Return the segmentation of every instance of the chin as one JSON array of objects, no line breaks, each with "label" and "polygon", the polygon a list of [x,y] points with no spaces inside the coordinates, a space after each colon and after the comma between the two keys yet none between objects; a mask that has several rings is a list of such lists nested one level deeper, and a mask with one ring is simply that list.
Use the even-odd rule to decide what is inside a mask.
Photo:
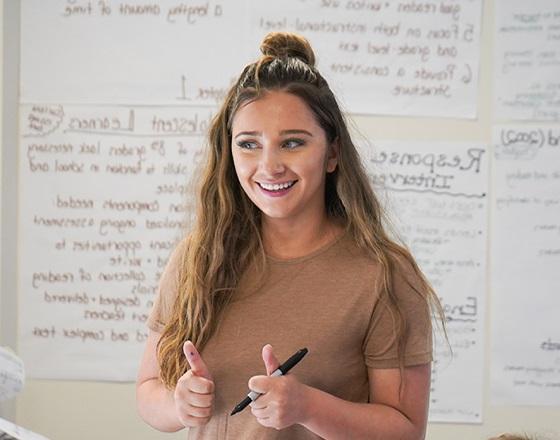
[{"label": "chin", "polygon": [[282,212],[273,211],[269,210],[263,210],[261,209],[262,214],[266,217],[272,219],[277,219],[277,220],[289,218],[290,216],[289,214]]},{"label": "chin", "polygon": [[258,207],[262,214],[264,216],[271,219],[289,219],[287,218],[293,217],[293,215],[292,211],[289,211],[285,209],[282,210],[276,209],[267,208],[263,209],[262,207]]}]

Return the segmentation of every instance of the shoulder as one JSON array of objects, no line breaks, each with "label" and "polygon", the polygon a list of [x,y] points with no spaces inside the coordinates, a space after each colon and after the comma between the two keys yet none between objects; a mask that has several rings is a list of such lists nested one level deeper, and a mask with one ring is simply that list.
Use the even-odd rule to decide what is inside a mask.
[{"label": "shoulder", "polygon": [[368,268],[370,269],[379,265],[379,262],[373,253],[368,251],[360,246],[358,242],[354,239],[349,231],[345,231],[340,237],[330,251],[330,257],[339,261],[356,266],[358,268]]},{"label": "shoulder", "polygon": [[346,261],[350,264],[376,271],[382,271],[385,266],[389,273],[394,277],[403,278],[413,280],[418,280],[420,272],[416,263],[410,252],[404,246],[394,243],[390,247],[382,249],[377,253],[360,245],[357,240],[353,238],[349,232],[345,232],[339,240],[337,244],[331,249],[330,256],[335,259]]},{"label": "shoulder", "polygon": [[413,291],[417,293],[422,297],[425,296],[428,283],[418,265],[409,251],[403,248],[402,252],[391,252],[389,256],[391,264],[391,277],[394,284],[394,289],[397,290]]},{"label": "shoulder", "polygon": [[350,234],[346,233],[334,253],[339,264],[343,264],[351,272],[370,280],[375,279],[376,292],[384,283],[397,297],[402,296],[407,297],[414,296],[425,299],[429,285],[413,257],[406,247],[396,243],[391,243],[387,248],[380,250],[378,254],[361,246]]},{"label": "shoulder", "polygon": [[160,277],[158,289],[151,312],[148,319],[148,326],[153,330],[161,333],[172,315],[173,307],[178,296],[181,279],[182,269],[184,264],[187,247],[186,239],[183,239],[174,249],[169,257],[166,265]]},{"label": "shoulder", "polygon": [[177,281],[180,275],[181,269],[184,264],[188,247],[188,238],[184,238],[178,243],[169,256],[168,260],[166,264],[160,280],[160,290],[161,288],[161,283],[166,282]]}]

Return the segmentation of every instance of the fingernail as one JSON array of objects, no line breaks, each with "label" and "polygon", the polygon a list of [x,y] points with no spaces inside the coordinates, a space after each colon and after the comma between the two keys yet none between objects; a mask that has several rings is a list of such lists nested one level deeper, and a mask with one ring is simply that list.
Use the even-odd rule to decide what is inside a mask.
[{"label": "fingernail", "polygon": [[[195,352],[190,349],[189,350],[188,348],[187,353],[191,358],[194,358],[195,354],[193,353]],[[189,340],[187,341],[186,342],[186,343],[191,345],[191,346],[193,345],[191,341]]]}]

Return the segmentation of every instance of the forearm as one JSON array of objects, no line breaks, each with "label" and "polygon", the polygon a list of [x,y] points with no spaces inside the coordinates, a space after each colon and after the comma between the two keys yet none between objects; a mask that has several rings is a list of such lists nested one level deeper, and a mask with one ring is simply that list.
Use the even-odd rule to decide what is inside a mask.
[{"label": "forearm", "polygon": [[349,402],[314,388],[307,387],[305,402],[306,409],[304,419],[301,424],[314,433],[328,440],[341,439],[396,440],[420,440],[425,438],[425,426],[417,426],[401,412],[389,406],[377,404]]},{"label": "forearm", "polygon": [[177,415],[174,399],[173,392],[167,389],[159,379],[150,379],[139,385],[137,389],[137,405],[139,413],[142,419],[151,426],[156,429],[165,432],[175,432],[184,428]]}]

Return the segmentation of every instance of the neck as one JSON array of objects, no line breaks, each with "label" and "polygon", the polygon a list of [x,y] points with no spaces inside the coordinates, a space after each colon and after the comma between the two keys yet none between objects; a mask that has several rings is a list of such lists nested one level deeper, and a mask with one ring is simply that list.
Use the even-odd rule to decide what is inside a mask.
[{"label": "neck", "polygon": [[270,256],[281,259],[289,259],[301,257],[309,254],[331,241],[341,232],[342,228],[334,223],[326,215],[313,221],[303,222],[297,222],[286,220],[272,219],[268,218],[263,220],[262,228],[265,251]]}]

